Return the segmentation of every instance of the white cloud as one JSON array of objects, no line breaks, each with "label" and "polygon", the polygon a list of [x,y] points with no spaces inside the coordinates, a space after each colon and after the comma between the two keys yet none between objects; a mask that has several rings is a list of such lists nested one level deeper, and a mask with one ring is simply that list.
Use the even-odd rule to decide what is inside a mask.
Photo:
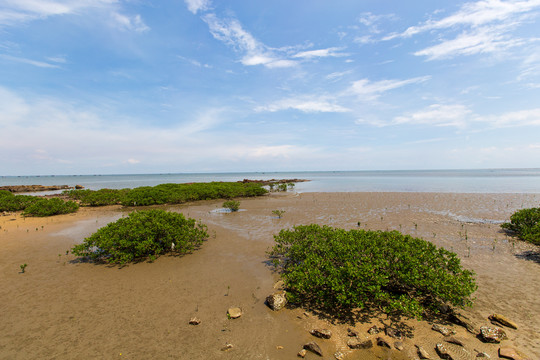
[{"label": "white cloud", "polygon": [[367,79],[362,79],[354,82],[348,90],[349,93],[356,95],[362,100],[373,100],[380,96],[382,93],[405,86],[411,84],[424,82],[430,79],[430,76],[425,76],[423,77],[419,77],[403,80],[385,80],[377,81],[373,82]]},{"label": "white cloud", "polygon": [[263,65],[270,68],[289,67],[296,65],[296,62],[289,60],[275,53],[276,52],[257,40],[248,32],[243,28],[239,21],[233,18],[225,19],[220,19],[214,13],[204,15],[203,20],[208,24],[211,34],[217,39],[234,48],[239,52],[244,54],[241,60],[242,64],[248,66]]},{"label": "white cloud", "polygon": [[58,65],[45,62],[41,61],[34,60],[18,57],[2,54],[0,54],[0,58],[5,59],[11,61],[22,63],[38,67],[45,68],[59,68],[60,66]]},{"label": "white cloud", "polygon": [[126,15],[121,10],[121,2],[118,0],[80,0],[76,1],[70,0],[4,0],[0,5],[0,26],[14,26],[18,24],[43,19],[54,16],[81,15],[86,15],[90,11],[100,11],[100,18],[112,19],[112,24],[120,29],[138,32],[143,32],[149,30],[149,27],[145,24],[140,15]]},{"label": "white cloud", "polygon": [[486,116],[480,120],[490,123],[494,127],[500,128],[501,127],[531,126],[540,126],[540,108],[522,110],[504,113],[500,115]]},{"label": "white cloud", "polygon": [[255,107],[255,111],[260,112],[266,111],[269,112],[274,112],[292,109],[307,113],[329,112],[332,113],[341,113],[350,111],[350,110],[342,106],[333,103],[324,98],[320,98],[317,100],[311,100],[311,97],[305,97],[307,98],[285,99],[281,100],[268,105]]},{"label": "white cloud", "polygon": [[300,52],[292,56],[294,58],[305,58],[307,59],[325,57],[339,57],[346,56],[350,55],[346,53],[341,53],[342,48],[335,47],[331,47],[331,48],[315,50],[306,51]]},{"label": "white cloud", "polygon": [[[395,33],[385,37],[384,40],[389,40],[397,38],[408,38],[421,33],[431,32],[437,36],[438,44],[415,52],[415,56],[425,56],[430,60],[442,59],[462,55],[470,55],[482,53],[492,53],[504,51],[512,47],[523,45],[529,41],[513,36],[512,31],[526,20],[539,15],[531,12],[540,5],[540,0],[507,1],[497,0],[481,0],[481,1],[465,3],[457,12],[438,20],[429,20],[419,25],[410,27],[401,33]],[[462,30],[456,35],[451,32]],[[444,31],[449,32],[445,37]]]},{"label": "white cloud", "polygon": [[354,38],[354,42],[364,45],[364,44],[368,44],[378,42],[370,35],[364,35],[362,36],[358,36]]},{"label": "white cloud", "polygon": [[410,37],[419,33],[437,29],[443,29],[452,28],[461,25],[467,25],[473,27],[478,27],[495,22],[503,22],[513,18],[514,16],[528,12],[540,6],[540,0],[513,1],[491,0],[476,1],[478,2],[465,3],[456,13],[439,20],[430,20],[418,26],[414,26],[410,27],[401,34],[395,34],[388,38],[401,37]]},{"label": "white cloud", "polygon": [[464,127],[473,112],[466,107],[459,104],[454,105],[434,104],[427,108],[407,115],[395,117],[393,121],[394,124],[415,124],[439,126],[447,126]]},{"label": "white cloud", "polygon": [[520,67],[520,73],[516,80],[526,82],[529,87],[536,88],[540,87],[540,47],[533,47],[530,53],[525,58],[522,63]]},{"label": "white cloud", "polygon": [[112,16],[115,22],[120,29],[138,32],[141,33],[151,29],[142,21],[141,15],[136,15],[131,17],[123,14],[117,13],[113,13]]},{"label": "white cloud", "polygon": [[211,8],[211,1],[209,0],[185,0],[185,2],[187,6],[189,11],[195,14],[200,11],[205,11]]},{"label": "white cloud", "polygon": [[330,74],[327,75],[326,78],[328,80],[334,81],[342,78],[347,75],[351,74],[354,72],[351,70],[347,70],[349,71],[338,72],[334,72]]},{"label": "white cloud", "polygon": [[196,60],[182,56],[178,55],[177,57],[182,60],[187,62],[193,65],[198,67],[211,68],[212,66],[208,64],[203,64]]},{"label": "white cloud", "polygon": [[451,40],[444,41],[437,45],[415,52],[414,55],[419,56],[425,56],[430,60],[435,60],[453,57],[459,55],[470,55],[482,53],[491,53],[508,49],[512,47],[519,46],[524,44],[524,40],[520,39],[512,39],[505,35],[504,32],[500,31],[496,28],[484,28],[471,32],[466,32],[459,35],[455,38]]}]

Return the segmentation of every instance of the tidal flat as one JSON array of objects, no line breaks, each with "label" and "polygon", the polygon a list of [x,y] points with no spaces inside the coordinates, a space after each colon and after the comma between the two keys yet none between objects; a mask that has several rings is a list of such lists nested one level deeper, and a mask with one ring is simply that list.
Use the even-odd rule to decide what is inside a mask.
[{"label": "tidal flat", "polygon": [[[210,237],[199,250],[181,257],[162,256],[153,262],[143,262],[122,267],[85,262],[66,252],[101,227],[125,215],[134,209],[115,206],[96,208],[81,208],[77,213],[43,218],[24,218],[17,214],[0,215],[0,302],[2,306],[2,320],[0,324],[0,359],[65,359],[76,358],[141,359],[293,359],[305,343],[316,340],[327,359],[339,351],[348,359],[400,359],[415,358],[418,344],[436,359],[435,345],[443,340],[443,335],[432,330],[430,322],[404,319],[412,337],[402,338],[403,351],[378,347],[362,350],[349,350],[347,329],[351,328],[364,336],[373,324],[384,327],[390,320],[378,317],[363,323],[349,324],[334,322],[300,308],[272,312],[264,303],[266,296],[272,293],[279,277],[268,264],[266,252],[273,244],[273,238],[280,230],[298,225],[315,223],[348,229],[394,230],[430,241],[458,253],[464,267],[475,271],[478,287],[474,306],[461,311],[478,327],[490,324],[488,316],[494,313],[502,314],[518,324],[518,330],[504,328],[509,338],[500,344],[485,344],[461,327],[449,324],[465,342],[464,347],[448,345],[460,359],[475,359],[478,350],[498,359],[499,346],[514,347],[532,359],[540,357],[540,338],[537,331],[540,320],[540,248],[509,237],[499,227],[517,209],[539,206],[540,194],[482,194],[373,192],[335,193],[272,194],[258,198],[240,199],[242,211],[231,213],[218,212],[223,200],[157,207],[198,219],[209,226]],[[308,332],[315,328],[329,328],[334,335],[328,341],[315,338]],[[228,319],[226,310],[231,307],[240,307],[244,313],[239,319]],[[189,325],[192,316],[201,319],[200,325]],[[273,210],[284,210],[280,219],[274,215]],[[21,264],[28,264],[21,274]],[[222,352],[228,343],[233,346]],[[305,358],[317,358],[313,353]]]}]

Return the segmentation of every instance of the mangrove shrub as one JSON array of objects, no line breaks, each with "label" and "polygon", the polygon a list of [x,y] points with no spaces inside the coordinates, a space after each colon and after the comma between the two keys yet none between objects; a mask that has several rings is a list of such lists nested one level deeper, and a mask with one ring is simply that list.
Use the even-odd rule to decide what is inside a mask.
[{"label": "mangrove shrub", "polygon": [[73,247],[72,253],[78,256],[86,256],[93,260],[119,264],[124,264],[128,262],[149,258],[153,260],[159,255],[171,252],[179,255],[188,253],[201,245],[204,240],[208,238],[206,226],[190,218],[186,218],[180,213],[169,212],[162,210],[155,209],[132,212],[127,216],[107,225],[85,239],[83,243]]},{"label": "mangrove shrub", "polygon": [[53,198],[49,199],[45,198],[38,198],[37,200],[29,204],[23,211],[23,215],[27,216],[31,216],[42,217],[49,216],[72,213],[76,212],[80,206],[76,202],[72,201],[65,201],[61,199],[57,198]]},{"label": "mangrove shrub", "polygon": [[471,295],[477,289],[473,272],[462,268],[459,259],[455,253],[439,248],[429,242],[393,231],[388,232],[357,230],[346,230],[316,225],[296,226],[291,230],[282,230],[275,238],[275,245],[269,254],[282,277],[288,290],[289,299],[293,304],[310,306],[334,313],[349,313],[355,309],[372,310],[379,310],[384,312],[419,317],[426,313],[436,312],[439,305],[444,303],[460,307],[472,305]]},{"label": "mangrove shrub", "polygon": [[505,223],[501,225],[502,228],[514,234],[521,239],[540,246],[540,208],[529,208],[520,210],[511,215],[509,223]]}]

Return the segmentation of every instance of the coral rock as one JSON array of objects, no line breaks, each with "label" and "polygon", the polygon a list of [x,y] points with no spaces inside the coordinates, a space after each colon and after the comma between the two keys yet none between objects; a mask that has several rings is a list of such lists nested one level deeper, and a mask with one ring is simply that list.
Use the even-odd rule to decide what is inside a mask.
[{"label": "coral rock", "polygon": [[284,291],[279,291],[270,295],[266,298],[266,302],[269,307],[274,311],[278,311],[285,307],[286,303],[287,305],[286,292]]},{"label": "coral rock", "polygon": [[314,336],[320,338],[328,339],[331,338],[332,334],[332,333],[330,330],[326,329],[314,329],[309,332]]},{"label": "coral rock", "polygon": [[515,329],[517,329],[518,328],[516,323],[510,320],[504,316],[499,314],[493,314],[488,317],[492,322],[508,327]]},{"label": "coral rock", "polygon": [[482,326],[480,329],[480,335],[481,339],[485,342],[494,343],[499,343],[503,340],[507,338],[506,333],[501,329],[497,327]]},{"label": "coral rock", "polygon": [[229,308],[227,313],[228,315],[231,319],[235,319],[241,317],[242,315],[242,310],[239,308]]},{"label": "coral rock", "polygon": [[322,357],[323,355],[322,351],[317,343],[313,342],[309,342],[303,346],[304,349],[314,353]]},{"label": "coral rock", "polygon": [[372,348],[373,344],[372,340],[368,339],[362,340],[358,338],[354,337],[350,339],[347,342],[348,347],[352,349],[365,349]]}]

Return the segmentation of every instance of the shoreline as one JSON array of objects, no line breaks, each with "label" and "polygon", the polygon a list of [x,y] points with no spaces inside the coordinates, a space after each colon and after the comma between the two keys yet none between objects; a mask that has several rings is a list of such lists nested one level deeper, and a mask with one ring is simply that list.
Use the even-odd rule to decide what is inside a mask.
[{"label": "shoreline", "polygon": [[[392,359],[414,355],[414,344],[419,343],[435,357],[433,342],[443,339],[425,322],[407,321],[414,329],[414,338],[404,340],[405,350],[383,350],[376,346],[371,350],[349,350],[346,345],[348,325],[327,323],[313,314],[300,309],[273,312],[264,305],[264,298],[271,293],[277,277],[265,263],[265,252],[280,229],[302,224],[316,223],[349,229],[360,227],[373,230],[396,230],[427,240],[456,252],[465,267],[475,270],[479,287],[475,306],[464,311],[477,325],[488,325],[487,316],[493,313],[504,314],[519,324],[519,330],[507,330],[510,340],[503,341],[533,358],[540,356],[535,331],[540,315],[533,310],[540,307],[536,294],[540,293],[540,265],[520,255],[538,251],[538,247],[508,238],[500,232],[498,223],[465,221],[469,219],[502,221],[520,207],[538,206],[540,194],[502,194],[345,192],[327,193],[274,194],[258,198],[240,199],[243,212],[226,214],[212,212],[222,201],[212,200],[188,204],[155,207],[181,212],[208,225],[212,235],[200,250],[180,258],[162,256],[153,263],[146,262],[130,265],[122,269],[77,261],[72,255],[64,255],[67,249],[104,225],[135,209],[116,206],[101,208],[81,208],[78,213],[47,218],[22,218],[18,216],[0,216],[0,254],[3,260],[1,285],[6,291],[0,298],[6,309],[0,337],[0,358],[22,358],[31,356],[45,358],[98,357],[157,358],[182,355],[191,359],[218,358],[293,359],[304,343],[315,340],[329,358],[338,349],[349,359],[362,358],[369,359],[391,354]],[[459,336],[468,337],[468,351],[475,347],[496,358],[497,345],[484,344],[454,326]],[[318,340],[307,331],[315,327],[330,327],[334,333],[331,340]],[[245,313],[239,320],[228,320],[225,315],[227,306],[240,306]],[[203,321],[199,326],[187,325],[189,318],[196,315]],[[272,218],[271,210],[284,209],[283,219]],[[355,329],[366,335],[367,324],[356,324]],[[25,274],[18,274],[21,263],[29,263]],[[227,352],[220,351],[227,341],[235,347]]]}]

